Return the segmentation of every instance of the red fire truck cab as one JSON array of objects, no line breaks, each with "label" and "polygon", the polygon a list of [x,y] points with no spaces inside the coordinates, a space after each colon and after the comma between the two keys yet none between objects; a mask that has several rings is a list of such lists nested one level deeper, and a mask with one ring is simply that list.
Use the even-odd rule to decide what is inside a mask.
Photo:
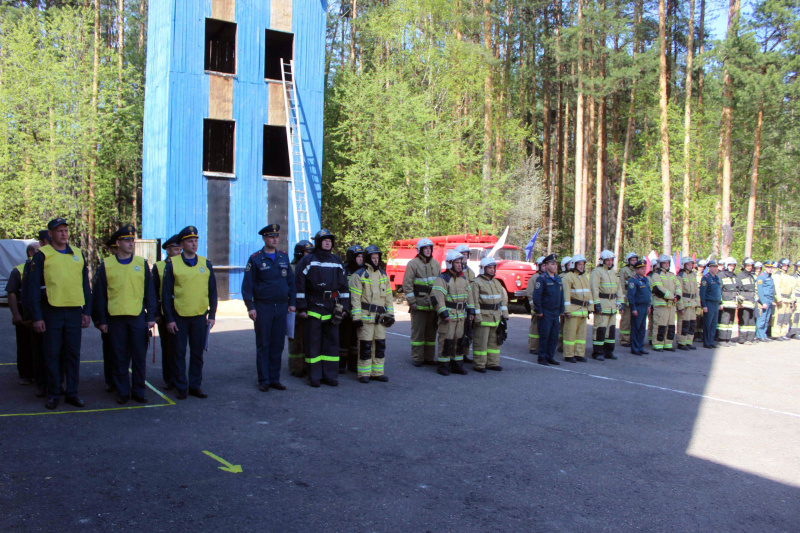
[{"label": "red fire truck cab", "polygon": [[[517,246],[505,245],[496,251],[494,256],[498,263],[496,277],[502,284],[507,292],[509,301],[516,301],[527,304],[525,293],[528,281],[536,271],[535,265],[524,261],[523,253]],[[498,240],[496,236],[481,234],[454,235],[429,237],[434,244],[433,258],[440,262],[444,272],[446,252],[463,243],[470,247],[469,266],[477,276],[479,272],[479,263],[482,258],[487,256]],[[402,295],[402,285],[406,267],[409,261],[417,255],[416,244],[419,239],[406,239],[393,242],[388,255],[387,270],[392,288],[398,293]]]}]

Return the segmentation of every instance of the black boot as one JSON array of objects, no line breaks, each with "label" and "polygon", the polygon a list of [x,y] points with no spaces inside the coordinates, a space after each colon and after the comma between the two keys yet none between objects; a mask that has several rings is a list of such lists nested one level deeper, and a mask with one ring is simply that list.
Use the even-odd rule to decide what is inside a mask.
[{"label": "black boot", "polygon": [[455,374],[466,375],[467,373],[463,366],[463,361],[451,361],[451,367],[450,371]]},{"label": "black boot", "polygon": [[440,375],[447,376],[451,375],[447,367],[447,363],[441,362],[436,366],[438,366],[437,371]]}]

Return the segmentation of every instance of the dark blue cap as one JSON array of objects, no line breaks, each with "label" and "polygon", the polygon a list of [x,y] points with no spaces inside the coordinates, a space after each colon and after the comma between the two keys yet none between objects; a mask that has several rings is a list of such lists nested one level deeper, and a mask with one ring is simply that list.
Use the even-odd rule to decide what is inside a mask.
[{"label": "dark blue cap", "polygon": [[40,230],[38,233],[38,240],[43,241],[51,241],[51,238],[48,230]]},{"label": "dark blue cap", "polygon": [[558,261],[557,256],[556,254],[550,254],[543,259],[542,263],[546,263],[545,264],[552,261],[552,262],[556,262]]},{"label": "dark blue cap", "polygon": [[49,222],[47,226],[48,230],[53,230],[62,225],[67,225],[66,219],[62,218],[55,218]]},{"label": "dark blue cap", "polygon": [[178,234],[175,234],[169,238],[163,243],[162,244],[162,249],[166,250],[168,248],[172,246],[180,246],[181,242],[180,238]]},{"label": "dark blue cap", "polygon": [[280,225],[276,223],[273,223],[266,226],[259,231],[259,235],[266,236],[278,236],[280,231]]},{"label": "dark blue cap", "polygon": [[188,238],[195,238],[199,237],[198,232],[196,227],[192,226],[187,226],[178,233],[179,240],[181,241]]},{"label": "dark blue cap", "polygon": [[[118,239],[135,239],[136,233],[135,227],[132,225],[124,225],[119,228],[109,239],[109,243],[111,243],[115,246]],[[107,244],[111,246],[112,244]]]}]

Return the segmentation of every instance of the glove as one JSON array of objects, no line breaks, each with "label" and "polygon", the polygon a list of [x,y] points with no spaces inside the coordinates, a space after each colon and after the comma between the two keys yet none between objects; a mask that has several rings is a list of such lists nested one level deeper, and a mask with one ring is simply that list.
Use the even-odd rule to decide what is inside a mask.
[{"label": "glove", "polygon": [[594,312],[599,314],[602,313],[602,305],[598,303],[594,305]]},{"label": "glove", "polygon": [[354,320],[353,323],[353,327],[356,329],[360,329],[364,325],[363,321],[359,319],[360,320]]},{"label": "glove", "polygon": [[618,303],[617,306],[618,311],[622,311],[623,310],[625,306],[624,303]]},{"label": "glove", "polygon": [[342,304],[336,304],[334,309],[332,313],[331,324],[335,325],[339,325],[342,321],[344,317],[344,310]]},{"label": "glove", "polygon": [[383,315],[381,318],[381,324],[383,324],[387,328],[392,326],[395,322],[396,321],[394,315]]}]

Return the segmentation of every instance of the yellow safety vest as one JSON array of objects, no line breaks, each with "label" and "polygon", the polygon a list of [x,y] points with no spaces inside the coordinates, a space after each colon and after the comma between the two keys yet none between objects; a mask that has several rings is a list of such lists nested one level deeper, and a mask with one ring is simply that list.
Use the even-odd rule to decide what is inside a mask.
[{"label": "yellow safety vest", "polygon": [[142,313],[145,281],[145,259],[134,255],[130,264],[121,264],[114,255],[103,261],[106,276],[108,301],[108,312],[110,316],[137,316]]},{"label": "yellow safety vest", "polygon": [[18,265],[15,267],[14,268],[19,271],[20,275],[22,276],[24,273],[24,269],[25,263]]},{"label": "yellow safety vest", "polygon": [[174,303],[175,309],[180,316],[187,317],[196,316],[205,314],[208,309],[209,296],[208,291],[208,283],[210,276],[210,271],[207,265],[206,258],[198,255],[197,264],[193,267],[187,266],[181,256],[176,256],[171,262],[173,268],[174,286]]},{"label": "yellow safety vest", "polygon": [[39,250],[45,255],[44,270],[44,277],[48,302],[52,307],[81,307],[85,305],[83,289],[83,276],[84,260],[80,251],[72,254],[63,254],[56,250],[50,245],[46,245]]}]

